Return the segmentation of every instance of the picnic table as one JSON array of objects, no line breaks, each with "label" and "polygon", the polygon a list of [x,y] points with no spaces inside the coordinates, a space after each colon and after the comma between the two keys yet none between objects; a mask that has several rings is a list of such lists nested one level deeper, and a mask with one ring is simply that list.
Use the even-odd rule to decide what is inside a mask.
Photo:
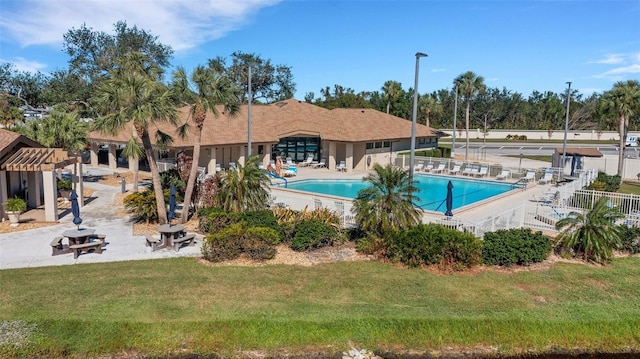
[{"label": "picnic table", "polygon": [[177,224],[171,225],[173,224],[164,224],[157,227],[156,229],[161,235],[161,242],[160,247],[172,246],[171,239],[176,239],[181,237],[185,235],[185,230],[184,226]]},{"label": "picnic table", "polygon": [[68,238],[69,245],[83,244],[89,241],[89,237],[95,233],[95,229],[84,228],[82,229],[77,229],[67,230],[62,233],[62,236]]}]

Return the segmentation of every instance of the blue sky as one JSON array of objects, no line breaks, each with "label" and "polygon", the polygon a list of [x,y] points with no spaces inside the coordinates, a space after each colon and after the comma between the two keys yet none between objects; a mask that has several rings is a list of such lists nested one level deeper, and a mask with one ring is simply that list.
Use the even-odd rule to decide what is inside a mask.
[{"label": "blue sky", "polygon": [[55,0],[0,0],[0,62],[12,62],[19,70],[47,72],[67,67],[68,57],[62,51],[62,36],[69,28],[78,28],[84,23],[91,28],[111,33],[115,22],[124,20],[159,37],[159,41],[175,48],[172,65],[182,65],[188,70],[217,56],[229,57],[233,51],[254,53],[277,64],[291,66],[297,87],[296,98],[303,99],[306,92],[313,92],[319,98],[321,88],[338,84],[358,91],[378,91],[386,80],[400,81],[405,90],[414,86],[415,52],[428,53],[420,62],[419,92],[423,93],[451,87],[454,78],[464,72],[473,71],[482,76],[489,87],[505,88],[522,93],[526,98],[533,90],[565,92],[567,80],[573,82],[572,87],[585,95],[609,90],[616,81],[640,78],[640,0],[566,1],[419,1],[353,0],[349,1],[259,0]]}]

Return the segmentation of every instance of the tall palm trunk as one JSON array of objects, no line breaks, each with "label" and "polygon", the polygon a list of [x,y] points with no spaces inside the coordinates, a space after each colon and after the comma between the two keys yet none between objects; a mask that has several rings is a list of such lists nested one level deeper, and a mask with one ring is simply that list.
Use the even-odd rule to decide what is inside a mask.
[{"label": "tall palm trunk", "polygon": [[166,205],[164,197],[164,192],[161,183],[159,171],[158,169],[155,155],[148,131],[138,131],[142,133],[141,138],[149,166],[152,177],[157,206],[159,224],[166,224],[168,221],[167,216]]},{"label": "tall palm trunk", "polygon": [[185,191],[184,203],[181,218],[182,223],[186,223],[188,220],[189,211],[192,201],[193,194],[195,187],[196,180],[198,176],[198,166],[201,148],[202,123],[199,123],[196,127],[196,132],[194,140],[193,153],[191,167]]},{"label": "tall palm trunk", "polygon": [[619,176],[623,176],[624,156],[625,141],[626,131],[625,124],[626,124],[625,120],[625,116],[623,114],[619,114],[619,130],[620,140],[619,144],[618,163],[618,168],[617,173]]},{"label": "tall palm trunk", "polygon": [[470,107],[470,98],[469,100],[470,94],[467,98],[465,114],[466,132],[466,136],[465,157],[465,161],[469,160],[468,159],[469,138],[469,127]]},{"label": "tall palm trunk", "polygon": [[390,101],[388,101],[386,111],[387,114],[389,114],[390,108]]}]

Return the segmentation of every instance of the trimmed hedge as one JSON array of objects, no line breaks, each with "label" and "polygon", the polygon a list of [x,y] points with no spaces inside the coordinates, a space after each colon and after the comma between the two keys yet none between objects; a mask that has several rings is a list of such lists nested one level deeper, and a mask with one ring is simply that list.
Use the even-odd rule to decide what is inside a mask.
[{"label": "trimmed hedge", "polygon": [[291,241],[290,247],[294,250],[298,251],[314,249],[333,245],[336,241],[340,241],[343,235],[336,227],[317,219],[310,219],[308,220],[302,220],[296,223],[293,237]]},{"label": "trimmed hedge", "polygon": [[544,235],[540,231],[534,232],[527,228],[521,228],[517,229],[500,230],[493,232],[486,232],[484,238],[484,247],[482,253],[483,260],[485,264],[489,265],[510,266],[515,264],[520,265],[529,265],[535,263],[544,261],[552,251],[552,241]]},{"label": "trimmed hedge", "polygon": [[264,227],[248,227],[242,223],[236,223],[227,227],[216,233],[208,235],[205,239],[202,248],[203,257],[208,260],[214,262],[218,262],[235,259],[244,254],[249,258],[255,260],[265,260],[275,258],[276,250],[274,246],[279,240],[278,234],[273,229]]},{"label": "trimmed hedge", "polygon": [[386,250],[388,259],[401,262],[411,267],[415,267],[438,264],[456,270],[480,264],[482,253],[482,241],[472,234],[451,229],[441,225],[431,223],[429,224],[419,224],[401,232],[393,232],[387,235],[386,242]]},{"label": "trimmed hedge", "polygon": [[625,226],[621,226],[622,228],[620,237],[622,242],[621,251],[627,252],[631,254],[635,254],[640,253],[640,228],[634,227],[629,227]]}]

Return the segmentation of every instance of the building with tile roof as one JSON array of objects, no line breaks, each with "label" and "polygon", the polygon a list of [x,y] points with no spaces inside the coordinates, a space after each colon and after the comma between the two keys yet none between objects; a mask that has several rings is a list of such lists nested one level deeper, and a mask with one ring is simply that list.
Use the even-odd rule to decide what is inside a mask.
[{"label": "building with tile roof", "polygon": [[[295,99],[290,99],[267,105],[252,104],[251,155],[257,155],[265,166],[277,156],[290,157],[296,162],[304,161],[310,155],[317,161],[325,157],[328,168],[334,168],[339,161],[346,161],[347,171],[369,169],[374,163],[389,164],[398,152],[410,150],[411,122],[373,109],[327,109]],[[217,164],[224,168],[233,162],[243,163],[247,155],[248,131],[248,105],[243,105],[234,117],[219,109],[220,114],[217,118],[210,113],[205,120],[201,143],[202,149],[199,166],[206,168],[208,173],[214,173]],[[98,150],[108,146],[108,162],[111,168],[117,167],[116,148],[126,143],[131,137],[131,126],[127,127],[115,137],[93,131],[89,136],[92,146],[91,164],[98,164]],[[175,158],[179,152],[191,155],[193,146],[193,137],[179,138],[175,128],[168,124],[159,123],[157,129],[174,136],[174,141],[160,157]],[[416,149],[437,148],[438,139],[446,134],[418,123],[416,127]],[[180,122],[190,122],[188,106],[179,109]],[[151,133],[149,137],[154,138],[155,133]]]}]

